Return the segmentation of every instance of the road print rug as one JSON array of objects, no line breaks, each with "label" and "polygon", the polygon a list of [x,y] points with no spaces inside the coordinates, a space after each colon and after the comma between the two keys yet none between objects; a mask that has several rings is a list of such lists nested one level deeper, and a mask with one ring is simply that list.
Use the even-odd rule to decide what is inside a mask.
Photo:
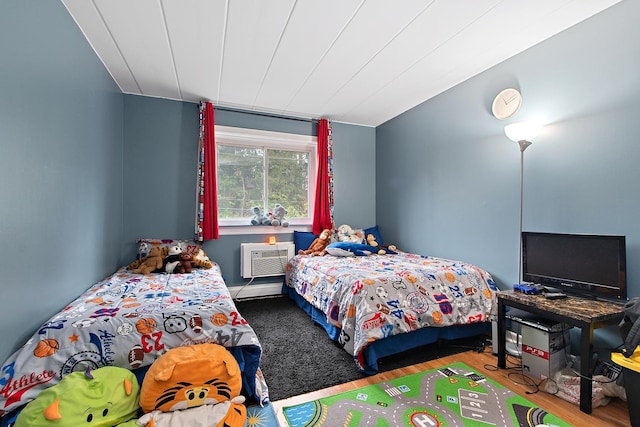
[{"label": "road print rug", "polygon": [[496,382],[474,371],[464,364],[458,362],[439,368],[410,375],[297,405],[285,407],[283,411],[289,427],[346,426],[405,426],[428,427],[473,426],[567,426],[571,425]]}]

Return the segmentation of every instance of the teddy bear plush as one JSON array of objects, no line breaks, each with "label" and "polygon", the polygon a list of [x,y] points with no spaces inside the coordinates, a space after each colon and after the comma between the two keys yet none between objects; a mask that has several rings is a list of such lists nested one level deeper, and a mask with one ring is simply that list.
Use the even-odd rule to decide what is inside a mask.
[{"label": "teddy bear plush", "polygon": [[163,259],[161,253],[161,249],[155,245],[154,247],[150,248],[148,255],[142,259],[140,263],[137,267],[132,269],[132,272],[138,274],[148,274],[157,270],[161,269],[163,265]]},{"label": "teddy bear plush", "polygon": [[297,254],[303,255],[322,256],[326,254],[326,248],[330,242],[332,232],[328,229],[324,229],[320,234],[311,244],[307,250],[299,250]]},{"label": "teddy bear plush", "polygon": [[188,252],[181,252],[179,256],[179,262],[178,267],[176,267],[179,271],[181,273],[191,273],[192,271],[192,264],[194,259],[193,254],[192,254]]},{"label": "teddy bear plush", "polygon": [[289,212],[281,205],[276,203],[273,213],[272,211],[272,218],[271,225],[276,226],[289,227],[289,222],[285,219],[285,215]]},{"label": "teddy bear plush", "polygon": [[260,207],[257,206],[253,208],[253,210],[254,214],[251,220],[251,224],[254,225],[272,225],[271,220],[268,216],[263,213]]}]

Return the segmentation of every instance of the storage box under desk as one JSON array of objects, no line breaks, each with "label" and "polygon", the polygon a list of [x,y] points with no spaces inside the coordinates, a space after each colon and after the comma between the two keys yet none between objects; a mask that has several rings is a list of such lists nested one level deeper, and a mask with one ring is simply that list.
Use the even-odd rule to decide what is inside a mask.
[{"label": "storage box under desk", "polygon": [[529,375],[537,380],[545,379],[553,376],[554,373],[564,368],[566,364],[570,347],[569,326],[561,323],[550,324],[543,321],[537,322],[524,322],[521,327],[522,335],[522,355],[521,360],[523,373]]}]

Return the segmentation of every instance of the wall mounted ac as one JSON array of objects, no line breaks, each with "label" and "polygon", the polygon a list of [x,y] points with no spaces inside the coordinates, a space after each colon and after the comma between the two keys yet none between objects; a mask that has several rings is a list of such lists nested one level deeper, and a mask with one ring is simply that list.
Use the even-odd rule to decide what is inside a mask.
[{"label": "wall mounted ac", "polygon": [[241,274],[243,278],[251,278],[277,276],[281,276],[285,274],[288,260],[295,255],[295,248],[293,242],[279,242],[275,244],[257,243],[241,243]]}]

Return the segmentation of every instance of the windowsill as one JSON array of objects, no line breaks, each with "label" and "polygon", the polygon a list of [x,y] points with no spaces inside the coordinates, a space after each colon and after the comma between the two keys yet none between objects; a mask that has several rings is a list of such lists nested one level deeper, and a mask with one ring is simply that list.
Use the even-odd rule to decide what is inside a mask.
[{"label": "windowsill", "polygon": [[247,225],[243,225],[239,226],[219,226],[219,235],[250,235],[248,234],[261,235],[286,234],[292,233],[295,231],[311,231],[311,225],[291,225],[287,227],[258,225],[257,226]]}]

